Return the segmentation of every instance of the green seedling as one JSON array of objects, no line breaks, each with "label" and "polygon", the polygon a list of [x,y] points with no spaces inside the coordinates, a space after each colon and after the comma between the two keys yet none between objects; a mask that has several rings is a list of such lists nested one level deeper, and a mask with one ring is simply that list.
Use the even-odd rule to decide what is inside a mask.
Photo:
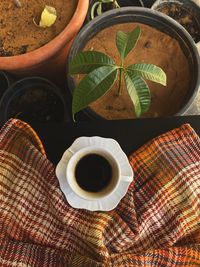
[{"label": "green seedling", "polygon": [[[75,114],[83,109],[96,100],[101,97],[112,88],[113,84],[118,81],[118,96],[119,98],[123,90],[127,89],[129,95],[133,103],[133,112],[135,112],[136,117],[140,117],[143,113],[147,112],[150,107],[151,101],[151,96],[149,88],[145,80],[149,80],[166,86],[166,80],[167,80],[165,72],[158,66],[151,64],[142,63],[132,64],[128,66],[125,65],[125,60],[127,56],[136,46],[141,34],[141,30],[140,27],[136,27],[133,31],[129,32],[118,31],[116,34],[116,46],[119,52],[121,60],[120,65],[116,65],[113,59],[101,52],[97,51],[84,51],[75,55],[69,66],[69,71],[71,75],[82,74],[86,74],[77,85],[73,94],[72,109],[73,119]],[[122,88],[122,79],[125,79],[125,86]]]}]

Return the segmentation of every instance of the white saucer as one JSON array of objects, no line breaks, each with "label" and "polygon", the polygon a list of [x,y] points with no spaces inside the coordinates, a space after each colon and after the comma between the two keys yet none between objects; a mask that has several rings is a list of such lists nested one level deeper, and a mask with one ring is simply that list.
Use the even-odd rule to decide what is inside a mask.
[{"label": "white saucer", "polygon": [[[73,143],[64,153],[61,159],[56,168],[56,175],[59,181],[60,187],[66,198],[68,202],[72,207],[80,209],[84,209],[92,211],[109,211],[115,208],[126,193],[130,184],[133,180],[133,171],[130,165],[127,157],[116,140],[112,139],[95,136],[96,137],[81,137],[76,139]],[[78,195],[72,190],[68,184],[66,176],[66,170],[67,164],[72,155],[77,152],[81,149],[92,146],[91,147],[95,146],[104,149],[113,154],[118,163],[120,167],[121,175],[124,180],[120,179],[120,181],[116,189],[116,191],[105,197],[97,200],[87,200],[83,198]]]}]

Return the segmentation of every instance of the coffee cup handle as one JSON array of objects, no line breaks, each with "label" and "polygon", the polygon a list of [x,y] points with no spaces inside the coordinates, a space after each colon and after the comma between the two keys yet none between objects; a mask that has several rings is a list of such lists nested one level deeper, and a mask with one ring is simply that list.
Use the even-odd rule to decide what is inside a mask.
[{"label": "coffee cup handle", "polygon": [[121,176],[121,181],[128,182],[132,182],[133,181],[133,177],[131,176]]}]

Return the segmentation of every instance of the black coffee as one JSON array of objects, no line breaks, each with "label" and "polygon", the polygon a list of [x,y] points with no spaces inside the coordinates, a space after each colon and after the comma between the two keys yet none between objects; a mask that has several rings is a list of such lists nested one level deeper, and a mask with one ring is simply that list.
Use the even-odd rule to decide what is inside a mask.
[{"label": "black coffee", "polygon": [[107,187],[110,182],[112,178],[112,170],[111,166],[107,160],[103,157],[97,154],[89,154],[80,159],[80,160],[77,164],[75,170],[75,174],[76,180],[79,186],[84,190],[91,192],[98,192],[102,190],[106,187]]}]

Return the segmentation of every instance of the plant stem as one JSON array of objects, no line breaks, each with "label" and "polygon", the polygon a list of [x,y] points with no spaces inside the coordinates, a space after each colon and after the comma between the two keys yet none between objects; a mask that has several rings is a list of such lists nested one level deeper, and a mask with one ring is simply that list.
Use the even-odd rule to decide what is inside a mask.
[{"label": "plant stem", "polygon": [[103,4],[102,3],[98,1],[99,2],[94,3],[91,9],[90,15],[92,20],[93,18],[94,20],[95,14],[95,12],[99,5]]},{"label": "plant stem", "polygon": [[122,71],[123,67],[121,66],[119,70],[119,77],[118,90],[118,94],[116,95],[120,96],[122,93],[122,85],[121,87],[122,83]]},{"label": "plant stem", "polygon": [[118,0],[114,0],[115,9],[116,8],[120,8],[120,6],[117,1]]},{"label": "plant stem", "polygon": [[144,6],[144,4],[142,0],[139,0],[140,3],[143,8]]}]

